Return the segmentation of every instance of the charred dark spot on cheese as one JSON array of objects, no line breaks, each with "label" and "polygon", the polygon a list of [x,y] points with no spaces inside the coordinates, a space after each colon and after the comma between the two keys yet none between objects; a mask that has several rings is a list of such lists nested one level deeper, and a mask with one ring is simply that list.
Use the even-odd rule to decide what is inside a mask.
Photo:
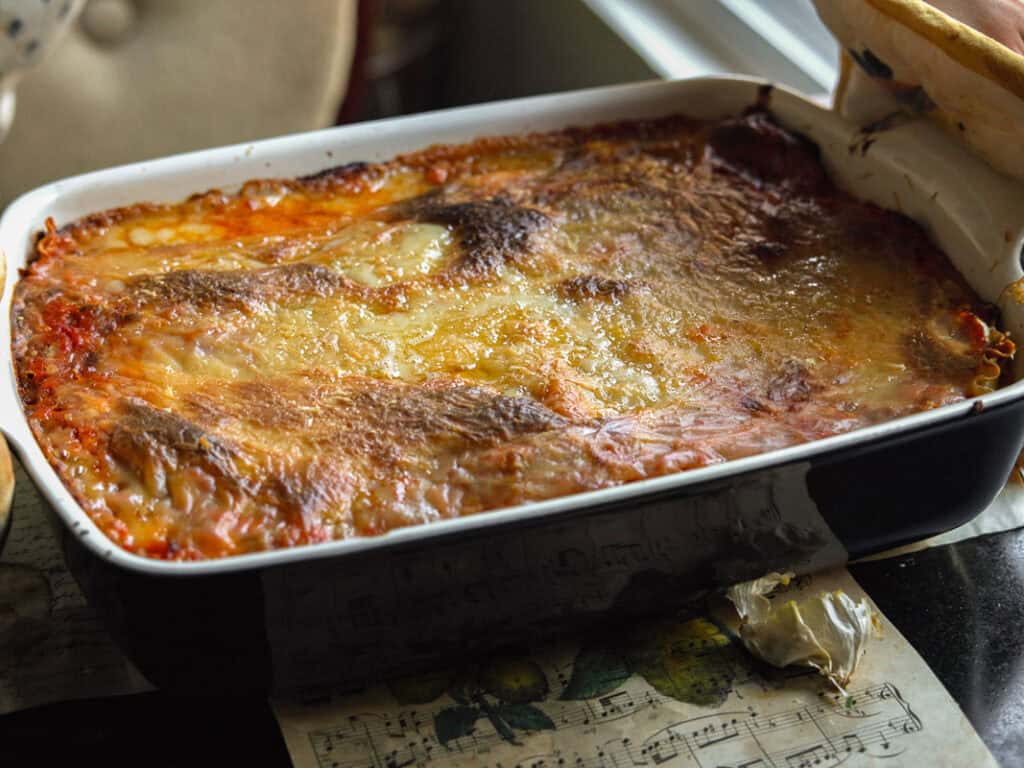
[{"label": "charred dark spot on cheese", "polygon": [[770,411],[770,408],[757,399],[748,395],[743,395],[740,400],[740,407],[752,414],[766,413]]},{"label": "charred dark spot on cheese", "polygon": [[325,445],[343,442],[347,452],[366,455],[380,451],[384,444],[401,444],[407,449],[438,442],[465,445],[486,443],[564,426],[568,421],[531,398],[502,396],[486,388],[450,383],[430,386],[359,378],[342,382],[320,383],[273,382],[269,381],[239,382],[231,387],[228,407],[236,418],[283,429],[302,429],[310,442]]},{"label": "charred dark spot on cheese", "polygon": [[56,232],[60,234],[77,232],[79,228],[98,230],[105,229],[120,223],[139,213],[154,209],[148,205],[142,205],[104,211],[91,214],[71,224],[62,227]]},{"label": "charred dark spot on cheese", "polygon": [[111,456],[120,461],[140,477],[150,493],[161,494],[165,492],[166,475],[170,472],[181,471],[188,467],[199,467],[218,479],[234,485],[240,485],[240,477],[236,464],[239,454],[238,450],[222,438],[215,436],[197,424],[174,412],[159,409],[138,398],[128,398],[120,403],[120,414],[110,434],[109,448]]},{"label": "charred dark spot on cheese", "polygon": [[354,413],[367,414],[385,429],[404,436],[404,440],[411,442],[437,438],[467,444],[479,444],[505,440],[518,435],[544,431],[566,425],[568,421],[531,398],[502,396],[484,388],[458,385],[433,388],[412,385],[367,388],[356,393],[349,405]]},{"label": "charred dark spot on cheese", "polygon": [[626,295],[630,289],[630,284],[626,281],[593,274],[575,276],[559,283],[556,290],[564,297],[577,301],[597,299],[617,300]]},{"label": "charred dark spot on cheese", "polygon": [[751,244],[751,252],[763,261],[772,265],[778,262],[789,252],[792,247],[801,241],[803,228],[799,213],[793,210],[793,206],[779,206],[764,216],[761,225],[761,231],[760,236],[754,238]]},{"label": "charred dark spot on cheese", "polygon": [[676,114],[648,120],[629,120],[586,126],[567,127],[560,133],[574,145],[584,144],[595,141],[618,141],[626,143],[657,141],[666,138],[676,138],[694,131],[701,125],[700,121],[685,115]]},{"label": "charred dark spot on cheese", "polygon": [[934,248],[917,224],[911,219],[903,214],[887,210],[871,204],[862,205],[846,205],[838,207],[834,212],[844,234],[854,244],[891,244],[900,249],[901,258],[913,258],[919,261],[930,259]]},{"label": "charred dark spot on cheese", "polygon": [[326,183],[333,182],[343,182],[364,173],[371,167],[368,163],[361,161],[354,161],[326,168],[314,173],[299,177],[298,181],[308,184],[312,182]]},{"label": "charred dark spot on cheese", "polygon": [[825,191],[830,187],[817,146],[801,135],[788,131],[775,122],[769,113],[754,110],[742,117],[723,121],[711,131],[708,143],[716,167],[737,173],[755,185],[779,185],[796,192],[808,194]]},{"label": "charred dark spot on cheese", "polygon": [[297,242],[293,240],[286,240],[282,242],[270,242],[252,246],[247,253],[253,259],[272,265],[296,261],[312,248],[308,242]]},{"label": "charred dark spot on cheese", "polygon": [[779,372],[768,382],[767,399],[774,403],[784,405],[795,405],[808,401],[815,387],[808,369],[799,361],[791,359],[783,363]]},{"label": "charred dark spot on cheese", "polygon": [[158,275],[149,275],[128,281],[128,294],[134,304],[156,306],[186,304],[201,308],[218,306],[250,307],[257,303],[278,301],[293,295],[325,297],[341,292],[364,298],[369,295],[368,289],[324,266],[305,263],[294,263],[264,269],[220,271],[204,270],[181,270]]},{"label": "charred dark spot on cheese", "polygon": [[316,529],[324,512],[342,501],[351,494],[353,484],[351,476],[339,462],[312,459],[301,467],[286,473],[265,478],[260,495],[266,502],[272,505],[288,520],[308,532]]},{"label": "charred dark spot on cheese", "polygon": [[510,259],[529,250],[532,235],[548,223],[548,217],[537,209],[521,206],[501,197],[478,201],[450,202],[442,195],[432,194],[411,200],[397,208],[401,214],[420,221],[451,226],[463,250],[462,256],[453,267],[458,272],[471,276],[477,276],[489,273]]},{"label": "charred dark spot on cheese", "polygon": [[770,267],[777,265],[789,251],[789,246],[780,242],[768,240],[755,240],[749,244],[748,249],[751,254],[758,258],[761,262]]},{"label": "charred dark spot on cheese", "polygon": [[[407,472],[437,451],[458,455],[502,445],[508,441],[566,427],[571,422],[529,398],[503,396],[485,388],[452,383],[412,384],[355,377],[345,381],[294,380],[237,382],[214,395],[191,395],[186,404],[195,416],[222,427],[233,420],[237,425],[252,424],[287,431],[312,448],[310,459],[290,468],[271,445],[266,459],[255,462],[256,467],[288,467],[273,471],[258,470],[249,480],[252,495],[277,509],[283,516],[306,531],[315,531],[323,511],[350,502],[358,487],[366,488],[368,474],[356,467],[377,467],[374,483],[387,483],[394,473]],[[158,443],[194,445],[200,435],[193,429],[181,434],[177,423],[156,430],[158,434],[172,433]],[[144,463],[146,450],[136,452]]]}]

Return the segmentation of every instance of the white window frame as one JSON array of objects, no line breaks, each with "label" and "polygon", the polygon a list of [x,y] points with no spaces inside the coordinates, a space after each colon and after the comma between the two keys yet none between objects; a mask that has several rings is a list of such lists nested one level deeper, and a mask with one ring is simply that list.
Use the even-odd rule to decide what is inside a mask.
[{"label": "white window frame", "polygon": [[718,73],[754,74],[791,86],[821,100],[827,99],[834,86],[837,68],[837,44],[817,17],[809,0],[582,0],[659,75],[668,79]]}]

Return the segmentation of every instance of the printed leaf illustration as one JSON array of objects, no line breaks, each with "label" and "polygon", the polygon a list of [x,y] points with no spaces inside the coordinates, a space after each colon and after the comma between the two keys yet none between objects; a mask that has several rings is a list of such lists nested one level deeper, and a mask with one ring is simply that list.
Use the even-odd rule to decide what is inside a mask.
[{"label": "printed leaf illustration", "polygon": [[458,706],[444,709],[437,713],[434,718],[434,726],[437,739],[441,744],[446,746],[449,741],[468,735],[474,731],[476,721],[482,716],[480,711],[477,707]]},{"label": "printed leaf illustration", "polygon": [[555,730],[555,725],[548,715],[536,707],[529,704],[501,704],[495,710],[495,714],[513,728],[529,731],[550,730]]},{"label": "printed leaf illustration", "polygon": [[405,705],[429,703],[441,696],[448,687],[452,680],[452,674],[446,670],[439,670],[417,675],[389,680],[387,686],[392,694],[399,703]]},{"label": "printed leaf illustration", "polygon": [[523,703],[543,700],[549,692],[548,682],[541,668],[531,659],[520,657],[500,657],[493,660],[481,670],[479,681],[483,690],[502,701],[510,703]]},{"label": "printed leaf illustration", "polygon": [[680,701],[703,706],[718,706],[724,702],[740,669],[744,666],[742,654],[724,633],[712,622],[704,618],[667,620],[647,625],[632,635],[626,649],[626,660],[631,670],[640,675],[660,693]]},{"label": "printed leaf illustration", "polygon": [[477,678],[478,674],[476,668],[462,668],[457,669],[448,687],[447,692],[457,703],[465,705],[469,704],[473,698],[474,692],[478,690]]},{"label": "printed leaf illustration", "polygon": [[560,696],[561,700],[582,700],[596,698],[612,691],[624,683],[631,674],[620,654],[608,647],[583,647],[576,656],[570,681]]}]

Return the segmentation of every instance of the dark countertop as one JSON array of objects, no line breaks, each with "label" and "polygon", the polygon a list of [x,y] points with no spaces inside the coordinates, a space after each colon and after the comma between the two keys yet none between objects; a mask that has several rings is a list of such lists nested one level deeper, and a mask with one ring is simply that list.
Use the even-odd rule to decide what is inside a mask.
[{"label": "dark countertop", "polygon": [[[958,702],[1002,766],[1024,765],[1024,572],[1024,528],[888,559],[854,565],[850,570],[880,608],[915,647]],[[289,765],[287,751],[267,702],[253,699],[173,698],[156,692],[117,698],[50,705],[0,718],[0,763],[6,766],[35,765],[266,766]]]},{"label": "dark countertop", "polygon": [[899,557],[851,566],[851,572],[884,613],[916,649],[954,697],[995,757],[1005,766],[1024,766],[1024,615],[1024,528]]}]

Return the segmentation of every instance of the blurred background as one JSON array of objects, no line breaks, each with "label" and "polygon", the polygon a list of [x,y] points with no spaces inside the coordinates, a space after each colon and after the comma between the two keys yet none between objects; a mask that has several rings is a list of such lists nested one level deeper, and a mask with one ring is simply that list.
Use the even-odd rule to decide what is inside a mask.
[{"label": "blurred background", "polygon": [[654,78],[675,78],[726,72],[758,74],[791,85],[809,94],[825,95],[832,89],[837,63],[836,44],[815,13],[810,0],[516,0],[508,3],[489,0],[385,0],[366,4],[377,9],[368,73],[373,87],[364,106],[367,116],[389,115],[425,109]]},{"label": "blurred background", "polygon": [[352,122],[514,97],[639,80],[729,72],[758,74],[826,100],[835,79],[837,48],[807,0],[288,0],[44,0],[51,13],[71,18],[67,33],[44,50],[30,14],[41,0],[0,0],[0,28],[7,42],[31,63],[16,83],[16,112],[9,134],[0,146],[0,208],[21,193],[49,181],[94,169],[174,153]]}]

